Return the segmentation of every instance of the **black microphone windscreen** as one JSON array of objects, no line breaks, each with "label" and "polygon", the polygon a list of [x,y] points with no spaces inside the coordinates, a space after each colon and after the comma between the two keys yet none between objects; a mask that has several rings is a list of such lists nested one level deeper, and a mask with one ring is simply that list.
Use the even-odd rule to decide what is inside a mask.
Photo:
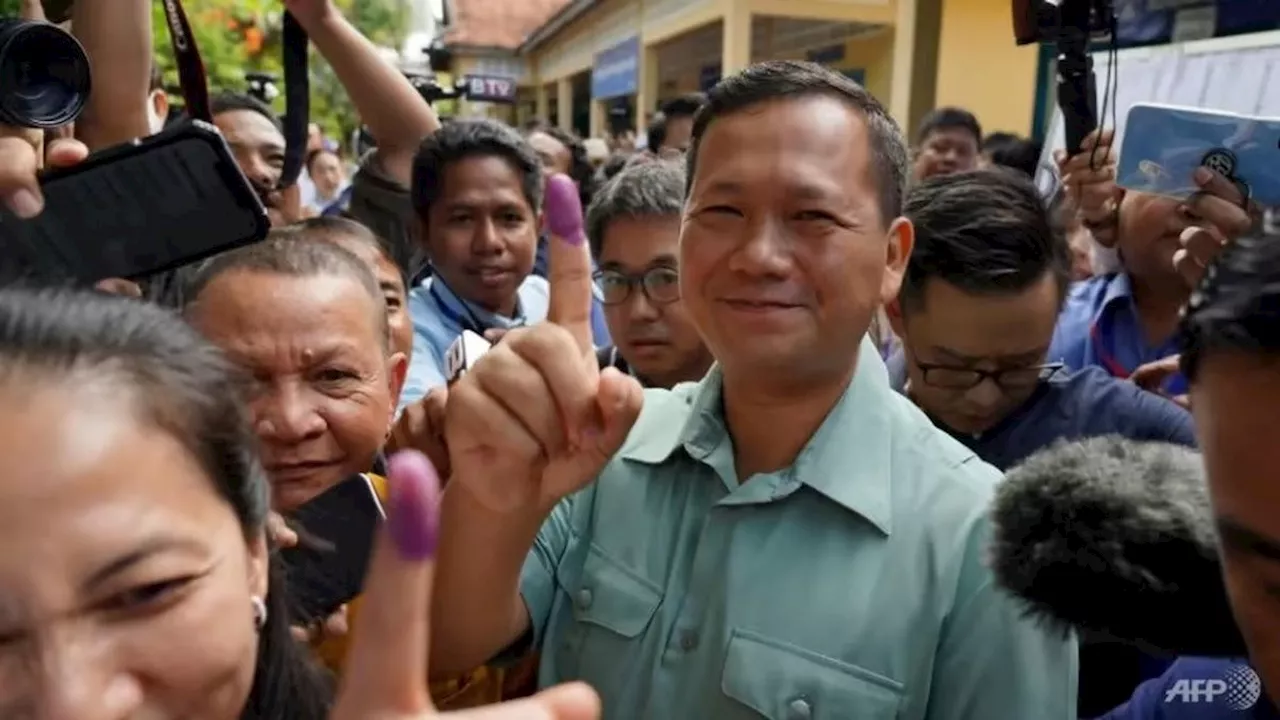
[{"label": "black microphone windscreen", "polygon": [[1008,472],[993,501],[992,567],[998,584],[1028,604],[1031,615],[1043,621],[1098,633],[1145,649],[1183,655],[1244,656],[1245,647],[1227,600],[1201,457],[1194,450],[1175,445],[1133,442],[1114,435],[1080,441],[1059,443],[1032,456]]}]

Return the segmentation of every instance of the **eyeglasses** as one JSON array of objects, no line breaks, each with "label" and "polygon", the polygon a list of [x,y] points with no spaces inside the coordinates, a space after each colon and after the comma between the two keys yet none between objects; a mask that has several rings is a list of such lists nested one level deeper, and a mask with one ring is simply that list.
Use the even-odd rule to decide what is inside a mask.
[{"label": "eyeglasses", "polygon": [[1063,363],[1057,363],[1004,369],[991,371],[921,363],[917,363],[924,383],[936,387],[951,390],[970,390],[989,378],[1003,390],[1025,389],[1053,376],[1065,367]]},{"label": "eyeglasses", "polygon": [[680,295],[678,270],[670,267],[658,266],[636,274],[625,273],[613,270],[599,270],[592,277],[599,284],[602,294],[602,302],[606,305],[617,305],[625,302],[631,297],[632,289],[638,285],[647,299],[653,304],[658,305],[668,304],[679,299]]}]

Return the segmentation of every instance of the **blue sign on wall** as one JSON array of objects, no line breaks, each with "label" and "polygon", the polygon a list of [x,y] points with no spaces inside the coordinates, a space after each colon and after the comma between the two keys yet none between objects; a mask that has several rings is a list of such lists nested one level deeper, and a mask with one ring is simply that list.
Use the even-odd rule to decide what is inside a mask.
[{"label": "blue sign on wall", "polygon": [[592,98],[597,100],[635,94],[638,89],[640,50],[640,38],[635,36],[597,54],[594,61],[591,74],[591,90]]},{"label": "blue sign on wall", "polygon": [[847,69],[841,72],[847,77],[865,88],[866,82],[866,70],[863,68],[856,68],[852,69]]},{"label": "blue sign on wall", "polygon": [[1220,37],[1252,32],[1280,29],[1280,3],[1275,0],[1115,0],[1114,6],[1117,19],[1117,47],[1130,47],[1171,42],[1177,12],[1181,9],[1216,5],[1216,26],[1214,35]]}]

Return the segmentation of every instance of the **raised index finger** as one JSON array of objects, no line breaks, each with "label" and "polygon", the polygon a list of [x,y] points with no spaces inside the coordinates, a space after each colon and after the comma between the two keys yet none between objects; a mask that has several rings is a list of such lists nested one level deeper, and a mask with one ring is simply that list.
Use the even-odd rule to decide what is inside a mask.
[{"label": "raised index finger", "polygon": [[593,350],[591,327],[592,285],[592,262],[583,226],[583,211],[576,186],[570,178],[562,174],[555,174],[547,180],[544,207],[544,219],[551,236],[548,249],[550,293],[548,320],[570,331],[584,353]]}]

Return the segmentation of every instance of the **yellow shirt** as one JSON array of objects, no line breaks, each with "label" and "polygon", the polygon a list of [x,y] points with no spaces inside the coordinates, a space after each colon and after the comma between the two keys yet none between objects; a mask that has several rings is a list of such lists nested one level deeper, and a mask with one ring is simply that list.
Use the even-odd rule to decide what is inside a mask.
[{"label": "yellow shirt", "polygon": [[[536,687],[536,656],[531,656],[515,667],[508,669],[497,669],[483,666],[461,676],[430,682],[430,692],[437,707],[442,710],[452,710],[480,706],[530,694]],[[349,645],[347,636],[323,637],[314,647],[323,664],[337,675],[341,675]],[[386,499],[386,480],[378,475],[367,474],[380,499]],[[358,597],[348,604],[348,626],[354,628],[361,603]]]}]

